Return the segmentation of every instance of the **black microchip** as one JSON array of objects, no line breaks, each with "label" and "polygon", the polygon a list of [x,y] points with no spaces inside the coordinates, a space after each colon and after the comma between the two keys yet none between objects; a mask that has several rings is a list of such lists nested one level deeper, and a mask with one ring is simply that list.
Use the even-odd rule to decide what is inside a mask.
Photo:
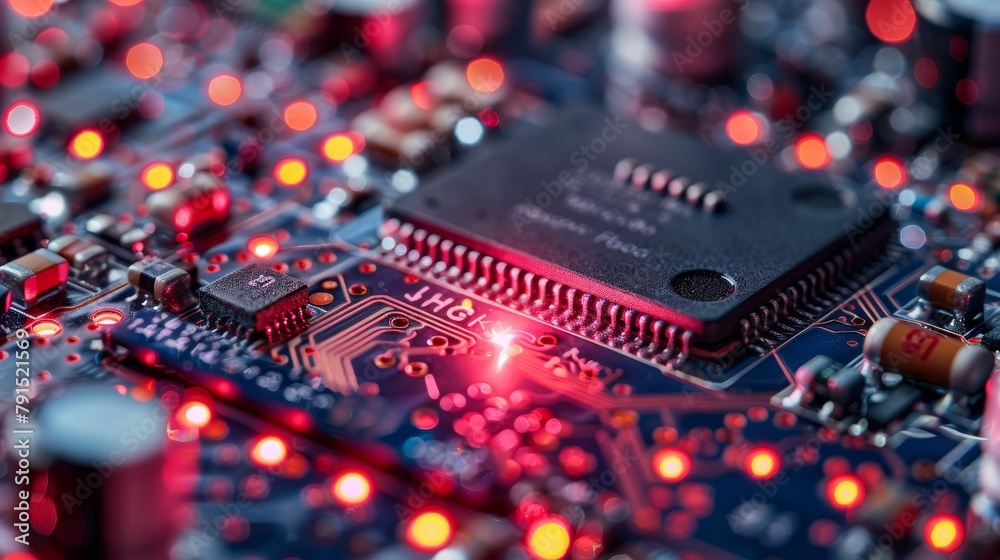
[{"label": "black microchip", "polygon": [[[816,173],[782,174],[767,163],[780,157],[777,145],[731,152],[709,147],[694,137],[676,132],[653,133],[596,109],[584,107],[570,111],[553,124],[528,136],[511,139],[491,150],[483,150],[427,180],[423,187],[387,206],[389,217],[517,268],[588,294],[609,304],[615,304],[694,332],[695,342],[716,343],[740,332],[740,321],[777,298],[787,300],[787,290],[806,278],[795,292],[802,298],[833,286],[841,273],[863,261],[863,254],[880,253],[893,227],[883,203],[861,189],[833,183]],[[673,177],[686,177],[702,191],[724,194],[726,202],[720,211],[705,211],[705,195],[688,198],[696,189],[675,196],[647,181],[637,186],[614,177],[615,164],[630,157],[650,170],[671,170]],[[550,302],[560,308],[567,307],[565,291]],[[482,266],[475,266],[477,275],[487,274]]]},{"label": "black microchip", "polygon": [[306,326],[306,313],[308,301],[308,289],[306,284],[297,279],[259,264],[253,264],[226,275],[199,290],[202,311],[206,314],[209,323],[245,336],[265,335],[270,339],[298,331]]}]

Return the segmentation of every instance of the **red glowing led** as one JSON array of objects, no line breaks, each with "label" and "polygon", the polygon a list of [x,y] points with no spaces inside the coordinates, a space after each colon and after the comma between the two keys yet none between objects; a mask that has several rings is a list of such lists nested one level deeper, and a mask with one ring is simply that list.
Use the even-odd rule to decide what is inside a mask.
[{"label": "red glowing led", "polygon": [[496,91],[502,86],[504,79],[504,72],[503,68],[497,61],[487,58],[480,58],[470,62],[466,69],[466,75],[469,85],[478,92],[483,93],[490,93]]},{"label": "red glowing led", "polygon": [[104,147],[104,140],[101,134],[97,130],[91,129],[85,129],[74,135],[69,144],[69,151],[76,157],[82,160],[88,160],[93,159],[100,155]]},{"label": "red glowing led", "polygon": [[405,532],[406,541],[415,549],[424,552],[434,552],[446,546],[452,539],[454,532],[454,528],[450,517],[440,510],[424,510],[413,517],[407,525]]},{"label": "red glowing led", "polygon": [[234,76],[226,74],[222,74],[211,79],[207,87],[207,92],[210,99],[215,103],[221,106],[227,106],[233,104],[240,98],[242,91],[242,86],[239,79]]},{"label": "red glowing led", "polygon": [[190,402],[181,406],[178,412],[178,417],[183,424],[193,428],[202,428],[208,425],[212,418],[212,412],[206,404],[199,402]]},{"label": "red glowing led", "polygon": [[877,160],[873,167],[873,175],[876,182],[882,189],[894,189],[899,187],[906,183],[906,171],[901,161],[891,156],[885,156]]},{"label": "red glowing led", "polygon": [[954,551],[964,542],[965,531],[962,521],[957,517],[951,514],[937,514],[930,517],[926,522],[924,528],[924,540],[929,548],[938,552],[950,553]]},{"label": "red glowing led", "polygon": [[137,78],[144,79],[151,78],[159,73],[163,66],[164,61],[163,54],[160,48],[150,43],[141,43],[134,46],[127,52],[125,62],[127,68],[131,74]]},{"label": "red glowing led", "polygon": [[844,474],[832,478],[827,482],[826,489],[826,494],[828,499],[831,504],[840,509],[852,509],[857,507],[864,501],[866,494],[864,486],[860,479],[856,476],[851,474]]},{"label": "red glowing led", "polygon": [[726,124],[726,131],[729,138],[735,143],[741,145],[748,145],[758,141],[761,137],[763,132],[763,127],[759,117],[748,111],[737,111],[728,118]]},{"label": "red glowing led", "polygon": [[273,171],[273,175],[276,181],[284,186],[292,187],[300,185],[306,178],[308,174],[308,168],[306,164],[301,158],[289,157],[281,160],[276,163]]},{"label": "red glowing led", "polygon": [[22,16],[32,18],[40,16],[48,12],[54,4],[54,0],[8,0],[10,5],[16,13]]},{"label": "red glowing led", "polygon": [[317,119],[317,111],[315,106],[311,103],[304,101],[296,101],[286,106],[283,115],[285,122],[289,128],[298,131],[302,131],[307,130],[313,126]]},{"label": "red glowing led", "polygon": [[25,137],[30,135],[38,129],[41,117],[39,109],[32,103],[25,101],[16,101],[9,106],[4,112],[2,118],[2,125],[4,130],[9,134],[16,137]]},{"label": "red glowing led", "polygon": [[275,466],[280,464],[287,458],[288,452],[286,445],[280,438],[269,436],[261,439],[254,445],[251,452],[251,456],[255,463],[261,466]]},{"label": "red glowing led", "polygon": [[900,43],[910,38],[916,28],[916,15],[910,0],[869,0],[865,15],[865,18],[868,28],[875,37],[887,43]]},{"label": "red glowing led", "polygon": [[744,469],[753,477],[760,480],[768,479],[775,475],[781,468],[780,457],[776,451],[767,447],[757,447],[750,450],[746,455],[744,459]]},{"label": "red glowing led", "polygon": [[692,466],[690,457],[684,452],[680,450],[672,448],[667,448],[657,451],[653,458],[653,466],[656,473],[664,480],[670,482],[676,482],[684,479],[690,472]]},{"label": "red glowing led", "polygon": [[820,136],[813,134],[807,134],[802,136],[796,141],[795,150],[796,159],[804,168],[811,169],[818,169],[824,167],[830,163],[830,155],[826,143]]},{"label": "red glowing led", "polygon": [[248,242],[248,249],[255,257],[265,260],[271,258],[279,251],[279,244],[274,238],[267,236],[254,236]]},{"label": "red glowing led", "polygon": [[565,519],[559,516],[553,516],[535,522],[526,535],[526,545],[530,556],[537,560],[559,560],[565,557],[569,551],[571,543],[570,528]]},{"label": "red glowing led", "polygon": [[948,192],[948,198],[951,203],[957,210],[964,211],[974,211],[980,209],[982,202],[981,195],[978,189],[970,185],[963,183],[955,183],[950,186]]},{"label": "red glowing led", "polygon": [[338,501],[344,505],[353,506],[364,504],[371,498],[372,492],[372,485],[370,480],[362,473],[356,471],[352,471],[341,474],[333,483],[333,494]]}]

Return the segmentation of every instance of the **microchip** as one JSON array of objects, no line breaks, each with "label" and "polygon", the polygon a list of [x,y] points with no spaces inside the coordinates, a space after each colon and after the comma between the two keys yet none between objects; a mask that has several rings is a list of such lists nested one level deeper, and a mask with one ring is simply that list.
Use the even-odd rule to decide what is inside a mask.
[{"label": "microchip", "polygon": [[624,332],[663,338],[664,323],[689,332],[693,343],[719,345],[743,338],[744,342],[774,325],[778,317],[799,302],[822,301],[822,295],[881,254],[894,227],[882,202],[856,186],[835,184],[816,173],[784,174],[767,164],[781,156],[777,145],[727,152],[679,132],[651,132],[590,107],[573,109],[543,129],[470,156],[457,165],[427,179],[421,188],[387,205],[384,233],[398,239],[401,253],[414,250],[503,287],[517,298],[544,301],[566,315],[594,317],[593,327],[601,329],[611,323]]},{"label": "microchip", "polygon": [[226,275],[199,290],[201,308],[208,324],[234,333],[239,337],[264,336],[270,341],[286,337],[305,328],[308,324],[307,319],[308,289],[306,284],[295,278],[259,264],[253,264]]}]

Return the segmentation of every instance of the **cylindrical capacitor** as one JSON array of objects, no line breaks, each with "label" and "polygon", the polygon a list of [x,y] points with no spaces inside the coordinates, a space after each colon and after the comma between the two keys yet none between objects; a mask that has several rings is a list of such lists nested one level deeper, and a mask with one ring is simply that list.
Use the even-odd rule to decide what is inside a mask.
[{"label": "cylindrical capacitor", "polygon": [[36,468],[44,469],[44,494],[58,510],[53,530],[39,543],[43,558],[100,558],[104,560],[169,560],[171,548],[177,537],[177,508],[181,505],[176,478],[191,475],[191,464],[179,444],[166,438],[167,413],[154,401],[141,402],[120,394],[109,384],[76,385],[42,400],[35,421]]},{"label": "cylindrical capacitor", "polygon": [[923,0],[914,4],[918,17],[917,39],[922,56],[915,62],[914,75],[931,102],[938,104],[944,125],[958,124],[959,132],[983,140],[1000,138],[1000,73],[996,72],[996,53],[1000,51],[1000,4],[993,0]]},{"label": "cylindrical capacitor", "polygon": [[946,336],[911,323],[892,318],[883,318],[876,322],[869,330],[864,342],[863,351],[867,368],[873,372],[892,371],[921,382],[947,388],[960,396],[971,396],[981,392],[989,379],[994,367],[994,358],[992,353],[981,347],[968,344],[959,338]]},{"label": "cylindrical capacitor", "polygon": [[984,310],[986,286],[982,280],[937,265],[930,269],[919,278],[918,291],[921,298],[932,306],[952,313],[954,317],[952,324],[956,330],[964,331],[972,320],[982,316]]},{"label": "cylindrical capacitor", "polygon": [[741,8],[745,3],[723,0],[613,0],[611,5],[613,25],[611,44],[614,60],[612,64],[630,67],[641,72],[648,71],[667,77],[684,79],[693,82],[709,82],[725,76],[732,67],[740,34],[738,21]]}]

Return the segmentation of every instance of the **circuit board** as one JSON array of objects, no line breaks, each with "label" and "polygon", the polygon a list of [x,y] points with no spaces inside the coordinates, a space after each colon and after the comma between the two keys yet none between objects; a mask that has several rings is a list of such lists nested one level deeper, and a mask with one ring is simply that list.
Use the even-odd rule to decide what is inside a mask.
[{"label": "circuit board", "polygon": [[1000,12],[990,0],[336,0],[106,0],[2,0],[0,26],[0,353],[2,560],[273,560],[352,559],[517,560],[1000,559],[1000,400],[993,380],[1000,343],[1000,89],[994,57],[1000,48]]}]

